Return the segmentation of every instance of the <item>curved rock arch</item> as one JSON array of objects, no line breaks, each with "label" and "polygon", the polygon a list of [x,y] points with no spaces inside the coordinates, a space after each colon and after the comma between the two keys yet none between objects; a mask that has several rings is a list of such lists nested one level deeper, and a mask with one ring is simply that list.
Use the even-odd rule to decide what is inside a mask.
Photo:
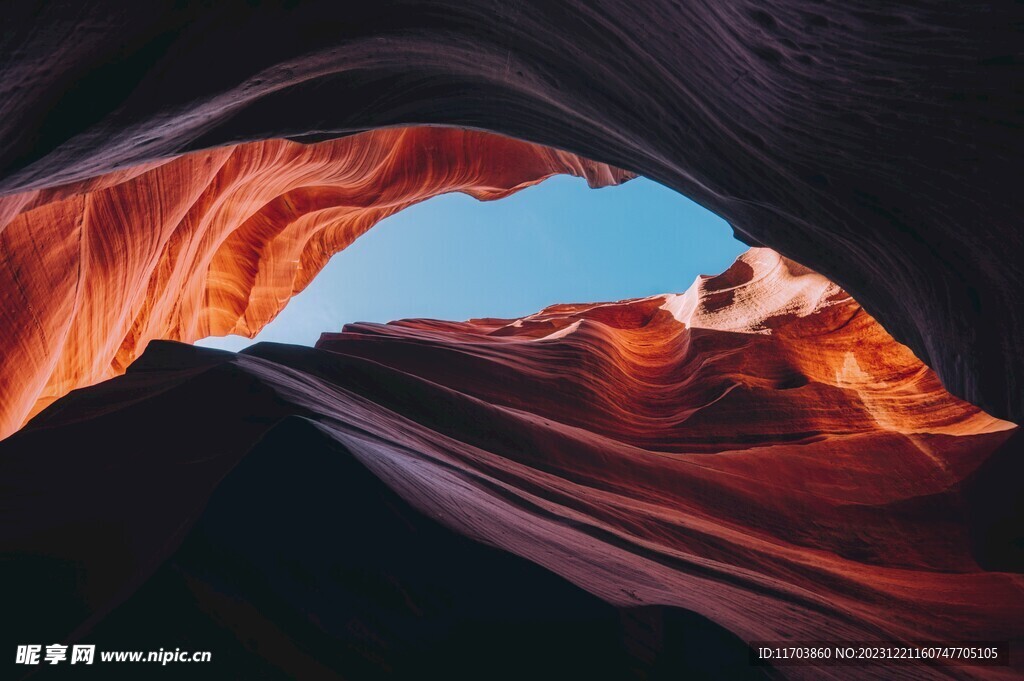
[{"label": "curved rock arch", "polygon": [[270,137],[315,140],[370,128],[409,124],[444,124],[482,128],[577,152],[660,180],[728,219],[745,242],[768,245],[828,276],[855,295],[884,326],[934,368],[951,391],[1004,418],[1024,415],[1021,290],[1024,272],[1017,261],[1024,248],[1016,223],[1022,207],[1016,185],[1021,174],[1020,6],[998,3],[985,7],[919,2],[893,9],[862,1],[824,7],[806,0],[775,2],[770,11],[750,5],[662,0],[639,3],[455,1],[377,2],[352,6],[318,1],[279,9],[227,3],[212,9],[109,1],[71,7],[13,8],[0,51],[0,163],[2,192],[11,193],[77,181],[189,150]]}]

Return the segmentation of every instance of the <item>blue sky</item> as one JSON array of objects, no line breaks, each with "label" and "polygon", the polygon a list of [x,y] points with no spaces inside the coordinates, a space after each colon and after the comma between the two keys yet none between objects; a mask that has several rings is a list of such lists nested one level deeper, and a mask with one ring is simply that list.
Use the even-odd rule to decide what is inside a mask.
[{"label": "blue sky", "polygon": [[[283,312],[260,333],[256,340],[313,345],[322,331],[339,331],[345,323],[357,321],[383,322],[412,317],[464,320],[475,317],[521,317],[556,303],[607,301],[685,290],[698,274],[716,274],[724,270],[747,247],[734,239],[726,222],[675,192],[642,177],[620,186],[591,190],[582,179],[560,176],[501,200],[483,203],[461,194],[447,194],[418,204],[384,220],[333,259],[310,286],[290,302]],[[255,341],[235,336],[202,340],[200,345],[240,351]]]}]

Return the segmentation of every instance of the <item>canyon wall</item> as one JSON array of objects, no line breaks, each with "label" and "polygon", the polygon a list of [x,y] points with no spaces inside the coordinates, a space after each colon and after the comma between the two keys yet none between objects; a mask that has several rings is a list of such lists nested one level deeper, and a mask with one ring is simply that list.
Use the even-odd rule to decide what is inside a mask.
[{"label": "canyon wall", "polygon": [[191,342],[212,335],[254,335],[340,251],[382,219],[411,204],[445,192],[461,191],[482,200],[497,199],[560,172],[585,177],[592,186],[616,184],[630,177],[628,173],[563,152],[480,132],[425,127],[382,130],[309,145],[279,140],[224,147],[107,174],[86,181],[0,198],[0,339],[4,360],[0,373],[0,438],[21,426],[25,419],[68,391],[120,374],[154,338]]},{"label": "canyon wall", "polygon": [[[267,674],[374,678],[445,669],[451,678],[479,678],[481,668],[533,676],[584,672],[596,679],[686,675],[704,661],[703,679],[753,675],[743,644],[761,640],[1024,641],[1024,583],[1020,572],[999,567],[976,519],[990,490],[991,464],[1020,452],[1019,430],[944,391],[937,377],[834,283],[768,249],[751,249],[720,276],[700,277],[686,293],[608,303],[557,305],[523,318],[355,324],[322,337],[316,348],[260,343],[238,354],[155,340],[122,376],[65,396],[0,445],[0,479],[20,493],[5,498],[0,549],[20,560],[0,563],[0,579],[20,586],[7,608],[11,636],[124,643],[160,632],[166,645],[218,650],[222,660]],[[782,678],[1014,679],[1023,670],[1015,657],[1010,666],[778,667]]]},{"label": "canyon wall", "polygon": [[771,247],[842,284],[893,334],[935,370],[948,389],[997,415],[1018,420],[1024,415],[1024,324],[1021,213],[1022,140],[1021,37],[1024,8],[1013,2],[951,3],[920,1],[888,6],[858,0],[840,3],[788,0],[764,4],[661,0],[632,3],[567,0],[382,0],[377,2],[219,3],[211,7],[162,0],[135,4],[104,0],[84,4],[11,2],[0,39],[0,189],[5,195],[87,180],[195,150],[278,136],[309,141],[394,125],[437,124],[482,128],[571,151],[649,176],[727,218],[746,243]]}]

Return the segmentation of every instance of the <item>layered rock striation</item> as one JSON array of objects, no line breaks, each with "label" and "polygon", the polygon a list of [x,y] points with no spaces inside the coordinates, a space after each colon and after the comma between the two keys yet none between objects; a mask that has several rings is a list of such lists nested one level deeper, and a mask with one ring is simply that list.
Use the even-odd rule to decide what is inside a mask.
[{"label": "layered rock striation", "polygon": [[327,260],[381,220],[411,204],[442,193],[459,191],[483,200],[497,199],[560,172],[584,177],[594,186],[617,184],[630,174],[567,153],[481,132],[422,127],[383,130],[310,145],[278,140],[217,148],[53,188],[0,197],[0,339],[4,360],[0,373],[0,438],[19,428],[28,417],[68,391],[120,374],[153,338],[190,342],[211,335],[254,335],[315,277]]},{"label": "layered rock striation", "polygon": [[[521,319],[354,324],[308,348],[260,343],[238,354],[154,341],[124,376],[66,395],[0,445],[0,476],[15,493],[5,496],[0,534],[2,579],[21,588],[8,614],[20,635],[119,641],[163,625],[183,645],[215,640],[233,665],[264,675],[415,676],[416,670],[446,669],[452,677],[479,677],[479,664],[510,659],[509,674],[584,673],[603,678],[691,673],[705,659],[707,679],[754,673],[742,644],[760,640],[1001,640],[1024,645],[1024,584],[1010,544],[999,547],[977,522],[995,465],[1017,454],[1020,431],[945,392],[936,376],[834,283],[768,249],[752,249],[720,276],[699,278],[687,293],[600,304],[558,305]],[[1022,670],[1017,666],[779,667],[775,675],[787,678],[1014,678]]]}]

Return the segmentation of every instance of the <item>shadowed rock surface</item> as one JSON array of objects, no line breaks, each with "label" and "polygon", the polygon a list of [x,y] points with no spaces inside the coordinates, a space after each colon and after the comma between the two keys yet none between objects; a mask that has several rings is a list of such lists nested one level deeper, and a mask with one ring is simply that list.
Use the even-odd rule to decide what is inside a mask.
[{"label": "shadowed rock surface", "polygon": [[[687,293],[602,304],[558,305],[519,320],[406,321],[385,325],[358,324],[322,338],[316,349],[261,343],[236,354],[155,341],[122,377],[67,394],[0,445],[0,477],[7,487],[0,521],[1,579],[21,587],[8,607],[8,638],[146,642],[153,631],[168,633],[167,646],[220,649],[244,672],[289,677],[415,675],[418,668],[474,678],[484,661],[507,659],[510,674],[581,672],[601,678],[754,675],[742,642],[764,640],[1024,640],[1019,528],[985,493],[1008,485],[999,473],[1019,455],[1019,430],[944,392],[935,375],[832,282],[766,249],[752,249],[719,277],[700,277]],[[772,671],[783,678],[1016,678],[1022,669],[1016,667],[782,667]]]}]

